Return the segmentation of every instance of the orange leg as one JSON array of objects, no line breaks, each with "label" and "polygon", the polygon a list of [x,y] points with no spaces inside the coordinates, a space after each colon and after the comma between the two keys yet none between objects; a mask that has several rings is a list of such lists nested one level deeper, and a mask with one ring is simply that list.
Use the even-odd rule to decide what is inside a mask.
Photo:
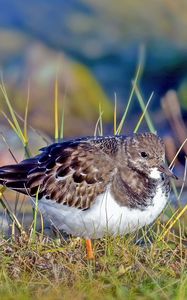
[{"label": "orange leg", "polygon": [[92,247],[92,243],[90,239],[86,239],[86,243],[87,257],[89,260],[94,259],[94,252]]}]

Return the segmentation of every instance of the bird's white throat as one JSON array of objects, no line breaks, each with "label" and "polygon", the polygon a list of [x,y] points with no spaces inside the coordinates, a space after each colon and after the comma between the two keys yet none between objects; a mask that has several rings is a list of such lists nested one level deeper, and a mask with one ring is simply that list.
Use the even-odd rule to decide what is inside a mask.
[{"label": "bird's white throat", "polygon": [[161,172],[155,167],[153,168],[152,168],[149,176],[151,177],[149,178],[156,179],[160,179],[161,177]]}]

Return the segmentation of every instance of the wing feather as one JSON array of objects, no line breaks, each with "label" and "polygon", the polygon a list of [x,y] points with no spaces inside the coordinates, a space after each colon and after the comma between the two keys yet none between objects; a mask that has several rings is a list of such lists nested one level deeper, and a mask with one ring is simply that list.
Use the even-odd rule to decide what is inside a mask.
[{"label": "wing feather", "polygon": [[105,191],[112,178],[114,169],[114,153],[109,155],[109,145],[107,140],[107,151],[104,151],[104,146],[101,147],[98,142],[89,142],[86,138],[83,142],[79,139],[74,142],[67,142],[51,145],[48,147],[44,148],[42,153],[34,158],[25,160],[16,165],[7,166],[0,168],[0,183],[2,183],[10,188],[26,194],[30,194],[33,198],[39,190],[39,199],[43,197],[65,205],[82,209],[87,209],[92,205],[97,196]]},{"label": "wing feather", "polygon": [[[79,144],[78,146],[72,149],[68,149],[56,158],[55,164],[50,171],[46,175],[42,184],[40,185],[41,193],[45,192],[45,196],[50,199],[52,199],[58,203],[62,203],[74,207],[85,209],[89,208],[94,201],[97,195],[104,191],[111,178],[111,174],[113,169],[113,165],[107,154],[92,145]],[[28,181],[27,187],[29,187],[31,181]],[[35,173],[31,176],[35,178]]]}]

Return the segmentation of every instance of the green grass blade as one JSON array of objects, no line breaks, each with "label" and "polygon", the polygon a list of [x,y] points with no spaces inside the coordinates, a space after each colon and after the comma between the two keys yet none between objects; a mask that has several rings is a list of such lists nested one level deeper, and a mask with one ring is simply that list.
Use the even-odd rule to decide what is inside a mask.
[{"label": "green grass blade", "polygon": [[59,113],[59,108],[58,93],[58,80],[57,75],[55,81],[54,93],[55,97],[54,98],[54,112],[55,128],[55,140],[58,141],[59,139],[59,115],[58,111]]},{"label": "green grass blade", "polygon": [[25,234],[25,232],[22,226],[16,216],[12,211],[9,205],[5,201],[3,198],[3,194],[6,189],[5,187],[1,187],[0,190],[0,202],[2,206],[6,211],[10,219],[15,225],[21,234]]},{"label": "green grass blade", "polygon": [[66,87],[65,90],[63,97],[62,109],[61,116],[60,132],[60,139],[63,139],[64,137],[64,121],[65,107],[67,92]]},{"label": "green grass blade", "polygon": [[144,49],[141,48],[140,51],[139,61],[137,69],[135,76],[135,79],[133,80],[133,84],[129,98],[127,104],[126,108],[119,125],[117,129],[116,134],[120,134],[124,125],[126,119],[130,106],[131,103],[134,95],[135,89],[140,78],[141,73],[142,73],[144,58]]},{"label": "green grass blade", "polygon": [[28,111],[30,96],[30,84],[28,84],[28,89],[27,100],[25,109],[24,124],[24,129],[25,145],[24,144],[25,157],[27,158],[31,157],[31,153],[29,149],[28,142],[29,142],[28,133]]},{"label": "green grass blade", "polygon": [[64,106],[62,109],[61,119],[60,134],[60,139],[63,139],[64,135]]},{"label": "green grass blade", "polygon": [[114,125],[114,135],[116,135],[117,131],[117,96],[115,92],[114,95],[114,121],[113,119]]},{"label": "green grass blade", "polygon": [[137,82],[139,75],[141,67],[139,65],[134,82],[130,95],[126,108],[121,120],[116,132],[116,134],[120,134],[125,123],[126,118],[130,107],[130,105],[132,101],[135,89],[135,83]]},{"label": "green grass blade", "polygon": [[95,126],[94,135],[95,136],[97,136],[97,131],[100,136],[99,127],[100,120],[102,117],[103,112],[99,112],[99,116]]},{"label": "green grass blade", "polygon": [[33,229],[32,236],[32,240],[35,241],[36,235],[37,218],[38,212],[38,201],[40,186],[39,186],[37,190],[37,191],[35,199],[35,205],[33,211],[34,209],[33,224]]},{"label": "green grass blade", "polygon": [[9,99],[3,82],[0,84],[0,88],[2,92],[6,102],[8,108],[14,124],[15,129],[16,127],[16,132],[23,144],[24,146],[26,142],[26,141],[21,129],[19,123],[17,119],[14,111]]},{"label": "green grass blade", "polygon": [[99,105],[99,116],[100,114],[99,123],[99,135],[102,136],[103,136],[103,123],[102,116],[104,112],[103,113],[101,106],[101,102]]},{"label": "green grass blade", "polygon": [[30,98],[30,83],[28,83],[28,89],[27,100],[25,109],[24,124],[24,135],[26,142],[27,144],[28,142],[28,129],[27,131],[28,123],[28,110]]},{"label": "green grass blade", "polygon": [[150,116],[147,110],[145,110],[146,107],[146,106],[144,102],[143,98],[137,85],[135,83],[134,87],[135,85],[135,92],[141,108],[144,113],[144,110],[145,112],[145,119],[147,124],[150,131],[150,132],[155,133],[156,131],[156,130],[154,126]]},{"label": "green grass blade", "polygon": [[152,100],[153,94],[155,93],[152,92],[145,107],[139,120],[134,130],[134,133],[138,133],[137,132],[143,120],[143,118],[144,118],[146,113],[151,100]]},{"label": "green grass blade", "polygon": [[8,122],[10,126],[13,130],[20,140],[21,140],[21,136],[20,136],[18,131],[17,130],[17,129],[14,124],[8,117],[5,113],[5,112],[2,111],[2,113],[5,118]]}]

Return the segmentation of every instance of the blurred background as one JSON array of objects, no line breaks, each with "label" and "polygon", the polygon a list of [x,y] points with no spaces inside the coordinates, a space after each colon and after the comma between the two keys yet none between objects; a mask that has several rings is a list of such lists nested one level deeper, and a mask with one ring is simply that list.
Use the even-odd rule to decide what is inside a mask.
[{"label": "blurred background", "polygon": [[[55,78],[58,77],[59,89],[59,101],[64,104],[65,114],[65,122],[64,133],[66,137],[85,135],[92,135],[99,115],[99,103],[101,104],[105,126],[105,133],[111,133],[113,129],[113,116],[114,94],[116,94],[118,106],[118,120],[122,116],[129,97],[138,62],[140,49],[143,45],[145,52],[144,66],[139,85],[144,99],[147,100],[153,90],[154,95],[149,108],[150,113],[158,133],[164,138],[167,146],[167,155],[170,162],[179,147],[186,137],[187,95],[187,0],[176,1],[172,0],[124,0],[113,1],[109,0],[31,0],[0,0],[0,62],[1,70],[8,95],[16,111],[23,117],[27,100],[28,84],[30,87],[29,124],[42,134],[50,137],[54,137],[54,127],[53,112]],[[141,109],[135,96],[134,98],[123,131],[124,135],[132,132],[141,113]],[[23,154],[19,154],[20,145],[3,115],[0,115],[1,131],[6,138],[8,143],[17,149],[16,155],[19,160]],[[0,148],[1,153],[0,164],[11,161],[11,157],[7,150],[7,146],[1,141]],[[185,160],[184,155],[187,151],[184,145],[183,151],[176,163],[179,167],[177,172],[181,172]],[[43,145],[44,140],[33,137],[32,147],[36,148]],[[5,102],[2,94],[0,94],[0,109],[6,111]],[[140,130],[147,130],[145,122]]]}]

